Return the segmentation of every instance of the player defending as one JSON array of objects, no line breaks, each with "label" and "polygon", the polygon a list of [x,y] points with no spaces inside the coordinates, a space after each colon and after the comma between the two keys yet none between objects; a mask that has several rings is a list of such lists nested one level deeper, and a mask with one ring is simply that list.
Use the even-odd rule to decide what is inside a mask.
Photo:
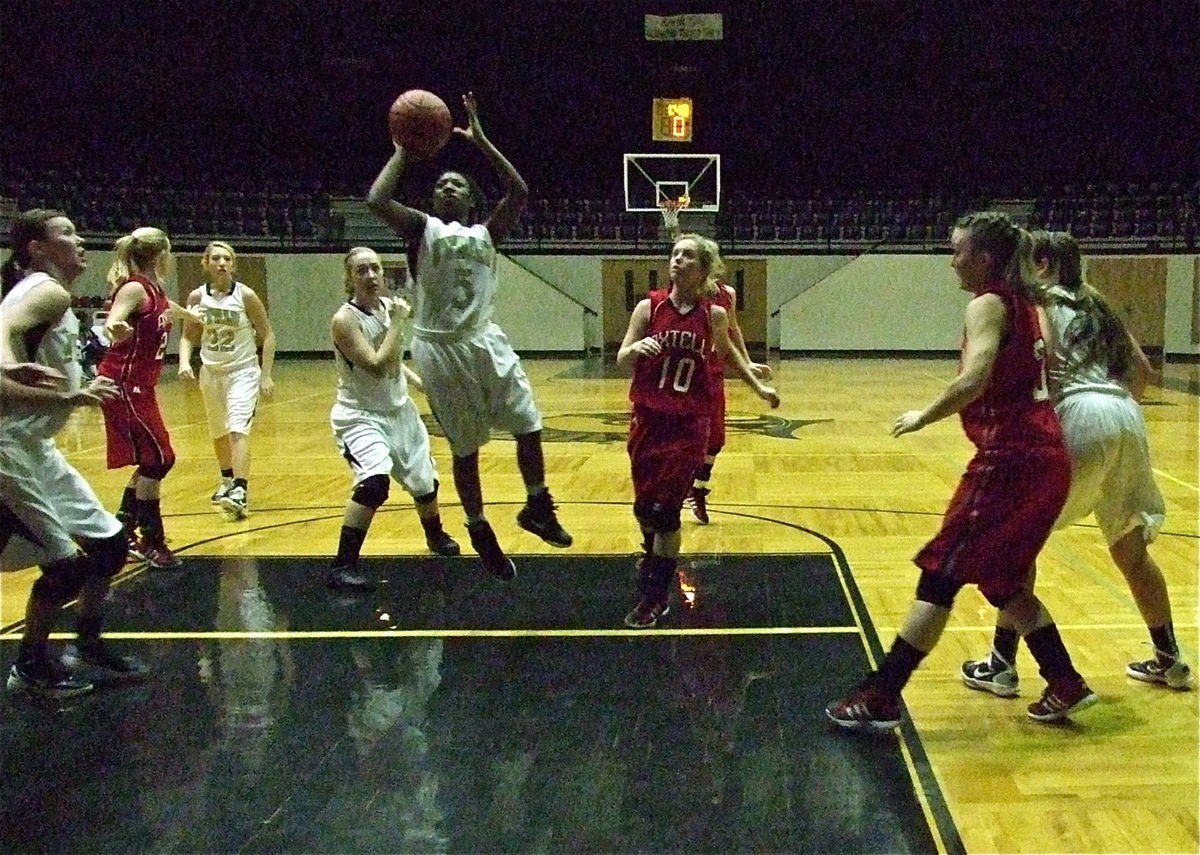
[{"label": "player defending", "polygon": [[905,412],[896,419],[891,432],[896,438],[958,413],[964,430],[977,449],[948,507],[940,531],[913,559],[920,569],[915,598],[891,648],[878,669],[849,694],[825,707],[828,718],[843,729],[888,730],[900,724],[900,694],[915,670],[941,638],[959,589],[972,583],[1022,634],[1047,683],[1040,700],[1028,706],[1028,717],[1041,722],[1060,721],[1098,701],[1074,666],[1051,615],[1026,584],[1032,567],[1068,495],[1071,464],[1047,389],[1044,339],[1035,297],[1040,294],[1032,278],[1031,237],[1000,212],[979,212],[962,217],[951,232],[952,264],[963,290],[973,295],[965,310],[963,347],[958,376],[924,409]]},{"label": "player defending", "polygon": [[[1148,549],[1165,520],[1166,505],[1154,479],[1143,415],[1137,402],[1154,371],[1140,345],[1098,291],[1085,281],[1079,245],[1068,232],[1034,232],[1033,258],[1037,275],[1053,299],[1048,312],[1054,331],[1054,354],[1049,373],[1049,387],[1072,463],[1070,492],[1055,527],[1060,529],[1094,514],[1113,560],[1122,573],[1145,622],[1155,653],[1154,658],[1128,663],[1126,673],[1135,680],[1184,690],[1191,688],[1191,672],[1175,638],[1170,597],[1161,571]],[[962,677],[967,686],[1008,698],[1019,694],[1016,655],[1019,639],[1016,629],[1000,618],[989,656],[962,664]]]},{"label": "player defending", "polygon": [[460,554],[460,546],[444,531],[440,519],[437,472],[430,451],[428,434],[407,389],[409,384],[421,390],[421,379],[402,364],[402,326],[410,308],[402,299],[383,296],[384,278],[379,256],[367,247],[354,247],[344,259],[347,300],[332,317],[331,328],[338,374],[336,402],[331,412],[331,426],[341,452],[354,473],[354,491],[345,508],[337,555],[327,578],[329,588],[366,592],[374,587],[357,569],[362,544],[377,510],[389,495],[389,475],[413,496],[430,551],[451,557]]},{"label": "player defending", "polygon": [[109,682],[141,680],[148,668],[135,659],[114,653],[102,639],[103,608],[111,580],[125,562],[127,543],[122,523],[104,508],[89,485],[67,461],[52,439],[77,406],[95,406],[118,395],[118,388],[109,378],[99,377],[83,388],[77,350],[79,323],[72,310],[70,287],[87,266],[83,243],[70,219],[57,210],[33,209],[17,215],[11,226],[11,253],[3,267],[0,307],[0,362],[9,367],[31,359],[62,379],[62,389],[18,385],[5,372],[0,430],[0,569],[13,570],[38,566],[42,572],[30,591],[21,643],[7,679],[7,689],[48,698],[65,698],[92,690],[93,681],[70,671],[48,651],[48,638],[63,606],[78,599],[78,641],[66,658],[90,667],[96,678]]},{"label": "player defending", "polygon": [[506,236],[517,221],[529,191],[523,178],[483,133],[474,96],[470,92],[462,98],[469,120],[467,128],[454,128],[454,134],[477,146],[493,165],[506,192],[485,223],[472,223],[482,201],[475,183],[459,171],[444,172],[434,184],[430,215],[392,199],[408,155],[401,144],[376,178],[366,198],[370,209],[400,236],[416,245],[413,359],[425,385],[432,412],[442,426],[452,449],[454,482],[466,514],[469,537],[486,570],[504,580],[515,577],[515,564],[504,554],[484,513],[478,455],[494,426],[511,432],[517,441],[517,461],[527,492],[527,502],[516,518],[519,525],[555,547],[570,547],[573,538],[559,524],[551,496],[546,488],[540,417],[528,378],[502,330],[491,319],[497,283],[495,245]]},{"label": "player defending", "polygon": [[[708,443],[703,463],[698,467],[686,502],[697,522],[706,526],[709,522],[707,499],[711,492],[709,484],[716,458],[724,446],[726,437],[725,422],[726,403],[724,387],[726,362],[731,360],[714,353],[714,357],[705,361],[713,377]],[[712,301],[725,310],[728,320],[728,337],[734,351],[746,362],[754,376],[761,380],[769,380],[772,372],[767,365],[753,362],[748,353],[735,311],[736,293],[722,278],[715,282],[717,291]],[[682,236],[679,220],[681,205],[678,201],[666,199],[661,206],[664,227],[673,243]],[[715,339],[711,344],[716,347]]]}]

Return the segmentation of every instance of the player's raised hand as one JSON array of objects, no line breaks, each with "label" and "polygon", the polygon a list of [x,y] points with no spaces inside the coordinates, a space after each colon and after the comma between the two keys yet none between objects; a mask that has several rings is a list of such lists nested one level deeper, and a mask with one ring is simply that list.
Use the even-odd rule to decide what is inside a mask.
[{"label": "player's raised hand", "polygon": [[390,317],[393,321],[406,319],[411,316],[411,306],[406,300],[400,297],[389,297],[388,312]]},{"label": "player's raised hand", "polygon": [[479,118],[476,98],[473,93],[469,91],[461,97],[468,119],[468,126],[464,128],[457,127],[453,128],[453,133],[477,144],[482,141],[485,137]]},{"label": "player's raised hand", "polygon": [[769,380],[772,376],[772,371],[768,365],[753,362],[749,362],[748,365],[753,376],[760,380]]}]

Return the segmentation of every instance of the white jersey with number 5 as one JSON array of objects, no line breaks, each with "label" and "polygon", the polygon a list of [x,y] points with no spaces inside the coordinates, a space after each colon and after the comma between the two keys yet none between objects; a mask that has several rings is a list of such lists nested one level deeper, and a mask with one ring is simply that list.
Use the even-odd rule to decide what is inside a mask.
[{"label": "white jersey with number 5", "polygon": [[458,334],[469,335],[487,325],[491,319],[497,286],[496,267],[496,252],[487,227],[482,224],[466,226],[456,222],[446,223],[435,217],[428,216],[417,254],[414,330],[417,336],[430,333],[438,337]]},{"label": "white jersey with number 5", "polygon": [[200,352],[203,366],[220,371],[231,371],[257,364],[257,345],[255,331],[245,308],[242,282],[233,282],[230,294],[220,295],[213,293],[211,284],[202,285],[199,307],[204,316],[204,322]]}]

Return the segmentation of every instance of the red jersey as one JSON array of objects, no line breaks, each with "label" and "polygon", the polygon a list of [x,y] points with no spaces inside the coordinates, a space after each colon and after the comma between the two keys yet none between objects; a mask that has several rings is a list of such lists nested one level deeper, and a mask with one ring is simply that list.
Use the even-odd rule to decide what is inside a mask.
[{"label": "red jersey", "polygon": [[[722,281],[717,281],[717,295],[711,298],[712,304],[720,306],[726,311],[727,315],[732,314],[735,294],[731,286]],[[726,364],[723,356],[716,351],[716,344],[714,339],[711,343],[711,357],[708,362],[708,366],[711,372],[723,381]]]},{"label": "red jersey", "polygon": [[136,281],[143,286],[150,300],[150,306],[128,318],[134,332],[128,339],[111,345],[98,368],[98,373],[124,385],[146,387],[155,387],[163,367],[168,337],[172,326],[169,311],[168,299],[163,289],[144,277],[134,274],[126,281]]},{"label": "red jersey", "polygon": [[961,411],[960,416],[966,436],[981,450],[1020,446],[1062,445],[1061,428],[1048,394],[1045,361],[1046,349],[1035,306],[1005,283],[997,281],[979,294],[995,294],[1003,300],[1007,310],[1008,328],[1000,346],[989,383],[983,394]]},{"label": "red jersey", "polygon": [[647,335],[655,338],[662,346],[660,353],[652,357],[640,356],[636,362],[630,392],[630,401],[661,412],[700,414],[708,413],[715,383],[708,365],[713,356],[710,320],[711,299],[701,298],[687,313],[682,313],[668,297],[669,291],[660,290],[649,293],[650,319]]}]

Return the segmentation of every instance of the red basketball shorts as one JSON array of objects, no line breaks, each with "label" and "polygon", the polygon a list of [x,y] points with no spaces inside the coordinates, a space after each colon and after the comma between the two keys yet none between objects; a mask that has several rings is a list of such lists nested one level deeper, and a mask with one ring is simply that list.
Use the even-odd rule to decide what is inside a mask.
[{"label": "red basketball shorts", "polygon": [[103,403],[107,442],[107,468],[114,469],[134,465],[145,467],[168,467],[174,463],[175,455],[158,406],[154,387],[122,387],[120,395]]},{"label": "red basketball shorts", "polygon": [[975,584],[992,604],[1001,603],[1023,586],[1034,562],[1049,535],[1068,494],[1070,479],[1070,458],[1061,445],[979,452],[970,462],[947,509],[940,532],[913,559],[923,571],[947,574],[965,584]]},{"label": "red basketball shorts", "polygon": [[635,496],[637,503],[658,503],[668,509],[681,509],[691,487],[695,471],[704,462],[710,414],[676,414],[635,406],[632,413],[627,448],[630,457]]}]

